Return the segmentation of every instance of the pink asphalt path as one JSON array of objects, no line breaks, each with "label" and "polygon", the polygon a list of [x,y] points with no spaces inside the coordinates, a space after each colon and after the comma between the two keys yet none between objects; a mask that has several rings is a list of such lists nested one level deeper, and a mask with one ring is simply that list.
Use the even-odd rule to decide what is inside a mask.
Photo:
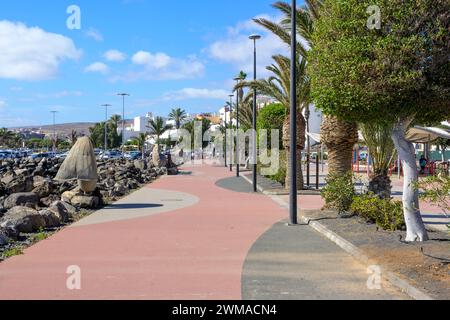
[{"label": "pink asphalt path", "polygon": [[[203,166],[191,169],[194,175],[165,177],[146,187],[150,194],[154,189],[176,191],[191,194],[199,198],[199,202],[193,206],[142,218],[66,228],[49,239],[41,242],[26,250],[24,255],[12,258],[0,264],[0,299],[187,299],[191,300],[218,299],[241,299],[241,277],[244,260],[253,243],[275,223],[286,217],[286,212],[266,196],[255,194],[238,193],[217,187],[215,182],[232,174],[222,167]],[[82,290],[67,290],[66,281],[69,276],[66,271],[72,264],[81,267]]]}]

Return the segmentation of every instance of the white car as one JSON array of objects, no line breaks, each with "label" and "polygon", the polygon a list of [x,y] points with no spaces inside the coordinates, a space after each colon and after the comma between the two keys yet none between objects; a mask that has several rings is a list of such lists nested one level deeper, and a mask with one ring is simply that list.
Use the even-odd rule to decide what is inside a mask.
[{"label": "white car", "polygon": [[121,152],[117,151],[108,151],[105,153],[103,153],[99,155],[99,159],[103,160],[120,159],[123,157]]}]

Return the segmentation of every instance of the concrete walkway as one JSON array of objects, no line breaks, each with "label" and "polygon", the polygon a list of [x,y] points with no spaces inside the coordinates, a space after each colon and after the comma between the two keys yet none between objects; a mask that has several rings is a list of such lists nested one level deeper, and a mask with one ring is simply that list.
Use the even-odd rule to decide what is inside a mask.
[{"label": "concrete walkway", "polygon": [[[242,180],[233,178],[231,173],[223,167],[204,166],[184,169],[193,171],[190,175],[165,177],[70,227],[26,250],[24,255],[12,258],[0,264],[0,299],[185,299],[189,300],[258,298],[271,299],[343,299],[404,299],[404,295],[386,286],[377,291],[369,290],[366,285],[368,277],[366,269],[332,243],[307,227],[290,229],[279,223],[287,216],[287,212],[265,195],[249,193],[250,186]],[[69,290],[67,286],[69,266],[78,266],[81,272],[81,290]]]}]

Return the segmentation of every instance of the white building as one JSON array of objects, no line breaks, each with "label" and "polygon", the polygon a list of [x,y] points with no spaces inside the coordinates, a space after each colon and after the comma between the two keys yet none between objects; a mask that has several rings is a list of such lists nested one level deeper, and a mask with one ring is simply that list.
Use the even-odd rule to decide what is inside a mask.
[{"label": "white building", "polygon": [[[125,127],[125,131],[124,138],[125,136],[125,141],[128,141],[137,138],[140,134],[149,132],[148,124],[150,120],[154,120],[155,118],[153,114],[154,113],[149,112],[144,116],[135,117],[132,123]],[[122,128],[120,125],[118,129],[119,136],[122,132]]]}]

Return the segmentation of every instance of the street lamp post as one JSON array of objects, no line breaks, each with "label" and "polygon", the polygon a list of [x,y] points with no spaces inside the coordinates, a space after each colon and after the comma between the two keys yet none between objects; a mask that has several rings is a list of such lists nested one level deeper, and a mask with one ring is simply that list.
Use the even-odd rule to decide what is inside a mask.
[{"label": "street lamp post", "polygon": [[296,12],[297,14],[296,0],[292,0],[291,35],[291,68],[290,91],[291,95],[290,118],[290,135],[291,139],[290,144],[290,213],[290,225],[297,225],[298,223],[297,211],[298,205],[297,194],[298,190],[297,181],[297,165],[296,161],[297,141],[297,115],[296,76],[297,43],[296,36]]},{"label": "street lamp post", "polygon": [[116,95],[121,96],[122,96],[123,101],[122,107],[123,105],[122,124],[122,152],[124,152],[125,144],[125,98],[126,96],[130,96],[130,94],[126,93],[119,93]]},{"label": "street lamp post", "polygon": [[107,136],[108,132],[107,131],[108,113],[108,107],[113,106],[109,104],[103,104],[102,107],[105,107],[105,135],[104,146],[105,154],[106,154],[108,147]]},{"label": "street lamp post", "polygon": [[[229,127],[230,127],[229,131],[230,135],[229,140],[229,155],[230,153],[229,164],[230,171],[231,173],[233,169],[232,167],[233,165],[232,160],[233,152],[232,145],[233,147],[232,138],[232,129],[231,131],[232,125],[232,105],[233,101],[232,100],[234,96],[235,95],[231,94],[228,96],[230,97],[229,114],[230,114],[229,119]],[[227,132],[224,134],[227,135]]]},{"label": "street lamp post", "polygon": [[53,149],[52,151],[54,156],[56,152],[56,145],[57,141],[56,132],[56,114],[59,112],[57,111],[49,111],[52,113],[53,117]]},{"label": "street lamp post", "polygon": [[[257,147],[256,145],[257,141],[256,137],[257,125],[257,91],[255,87],[253,94],[253,135],[252,139],[253,149],[253,191],[257,193]],[[254,48],[254,81],[258,80],[257,79],[257,63],[256,40],[262,39],[260,35],[255,34],[248,37],[253,40]]]},{"label": "street lamp post", "polygon": [[[239,145],[240,147],[239,140],[239,102],[240,104],[239,97],[239,89],[237,89],[236,92],[236,130],[237,128],[236,135],[236,157],[237,161],[236,168],[236,175],[239,179],[240,175],[240,154]],[[241,82],[241,77],[237,77],[233,79],[239,84],[240,80]]]},{"label": "street lamp post", "polygon": [[306,125],[308,135],[307,138],[307,152],[306,157],[307,177],[307,185],[309,188],[310,184],[310,178],[311,174],[310,170],[311,158],[311,140],[309,135],[310,129],[310,117],[311,113],[310,112],[310,108],[308,104],[305,111]]}]

